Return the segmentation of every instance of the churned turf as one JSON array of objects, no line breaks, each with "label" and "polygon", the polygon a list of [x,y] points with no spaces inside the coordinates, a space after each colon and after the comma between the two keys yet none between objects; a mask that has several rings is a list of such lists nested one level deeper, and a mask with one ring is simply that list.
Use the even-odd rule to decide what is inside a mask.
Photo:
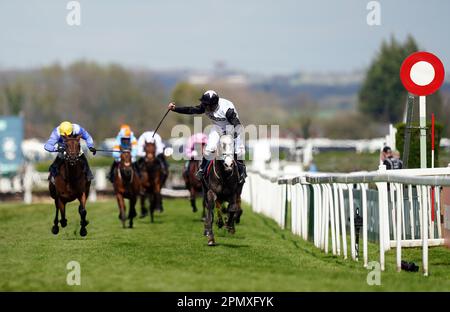
[{"label": "churned turf", "polygon": [[[150,225],[149,219],[137,219],[134,229],[122,229],[118,217],[118,210],[115,201],[91,203],[87,207],[89,224],[87,238],[79,237],[79,217],[76,204],[68,205],[68,226],[56,236],[50,232],[55,211],[52,204],[0,204],[0,290],[5,291],[410,291],[450,291],[450,249],[440,248],[430,248],[430,275],[427,279],[421,273],[395,272],[395,250],[390,251],[387,255],[387,271],[381,274],[381,286],[369,286],[366,282],[368,271],[362,267],[362,263],[326,255],[307,242],[285,230],[281,230],[274,221],[252,212],[249,207],[245,207],[241,222],[234,236],[216,228],[217,247],[207,247],[199,212],[192,214],[188,200],[165,200],[165,212],[157,215],[155,223]],[[72,260],[78,261],[81,266],[81,286],[68,286],[66,282],[67,263]],[[415,262],[421,266],[421,249],[403,249],[406,260]],[[378,260],[377,245],[370,245],[370,261]]]}]

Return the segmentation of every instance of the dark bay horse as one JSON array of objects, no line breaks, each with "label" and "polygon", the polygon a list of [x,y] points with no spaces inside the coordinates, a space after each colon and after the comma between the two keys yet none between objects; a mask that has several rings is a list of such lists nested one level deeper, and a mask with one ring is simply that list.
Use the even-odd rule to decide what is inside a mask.
[{"label": "dark bay horse", "polygon": [[144,148],[146,155],[139,163],[141,175],[141,180],[143,191],[143,195],[141,195],[141,210],[146,212],[145,203],[146,198],[148,198],[150,203],[150,208],[149,206],[151,222],[154,223],[154,211],[157,209],[162,212],[162,197],[161,193],[162,181],[162,170],[160,162],[156,157],[156,147],[155,143],[151,142],[146,142]]},{"label": "dark bay horse", "polygon": [[128,215],[129,223],[129,228],[133,228],[133,218],[136,217],[136,212],[135,208],[138,196],[140,195],[141,189],[141,182],[138,175],[133,168],[131,152],[128,149],[121,152],[119,165],[114,169],[114,181],[113,185],[120,212],[119,217],[122,223],[124,229],[125,228],[126,216],[126,209],[125,198],[129,200],[129,211]]},{"label": "dark bay horse", "polygon": [[[196,201],[196,195],[203,192],[202,182],[196,177],[196,173],[199,168],[200,162],[199,160],[191,159],[188,163],[186,170],[183,173],[183,178],[185,182],[186,187],[190,194],[190,201],[193,212],[197,212]],[[205,198],[203,197],[202,205],[203,203],[203,209],[202,218],[205,218],[205,214],[206,206]]]},{"label": "dark bay horse", "polygon": [[67,225],[67,221],[65,217],[65,207],[67,203],[76,200],[80,203],[78,208],[81,219],[80,223],[81,227],[80,231],[80,235],[84,237],[87,233],[86,227],[89,223],[86,219],[86,202],[89,194],[90,186],[90,182],[86,177],[83,163],[80,159],[81,155],[81,149],[80,142],[81,134],[75,137],[63,136],[65,148],[64,160],[58,170],[59,174],[55,178],[54,184],[50,181],[49,186],[50,196],[55,200],[56,214],[51,232],[56,235],[59,231],[58,222],[58,213],[61,212],[61,218],[60,223],[63,228]]},{"label": "dark bay horse", "polygon": [[[227,217],[225,225],[229,232],[233,234],[235,231],[235,223],[240,214],[240,193],[243,186],[238,184],[239,176],[237,165],[234,156],[234,141],[231,135],[223,135],[220,139],[218,151],[221,159],[214,159],[210,164],[209,173],[206,174],[204,181],[204,195],[206,199],[207,209],[205,221],[205,234],[208,238],[208,246],[215,246],[214,234],[212,229],[214,214],[214,209],[217,208],[218,216],[218,224],[219,228],[223,226],[222,215],[223,211],[227,213]],[[222,211],[222,207],[225,202],[228,202],[228,207]]]}]

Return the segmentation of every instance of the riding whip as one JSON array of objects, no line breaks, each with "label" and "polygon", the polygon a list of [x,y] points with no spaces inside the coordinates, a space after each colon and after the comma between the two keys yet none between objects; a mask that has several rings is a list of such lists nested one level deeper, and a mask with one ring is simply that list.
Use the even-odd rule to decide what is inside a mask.
[{"label": "riding whip", "polygon": [[157,132],[160,126],[167,115],[170,111],[170,109],[168,109],[166,113],[164,115],[160,121],[153,134],[152,137],[152,139]]}]

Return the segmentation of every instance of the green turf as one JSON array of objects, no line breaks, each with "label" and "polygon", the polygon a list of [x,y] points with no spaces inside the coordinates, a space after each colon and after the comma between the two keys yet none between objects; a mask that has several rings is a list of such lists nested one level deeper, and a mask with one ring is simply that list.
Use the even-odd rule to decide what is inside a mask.
[{"label": "green turf", "polygon": [[[259,291],[382,291],[428,290],[450,291],[450,250],[439,248],[430,248],[430,277],[423,277],[421,273],[395,272],[395,250],[390,251],[387,255],[387,271],[381,274],[381,286],[368,286],[366,280],[368,271],[359,263],[323,254],[309,242],[303,241],[286,230],[280,230],[276,223],[262,216],[253,213],[245,206],[242,220],[234,237],[223,230],[216,230],[217,247],[207,247],[198,213],[192,213],[186,200],[165,200],[165,213],[157,214],[155,224],[150,224],[148,219],[138,219],[134,229],[122,229],[118,217],[118,210],[114,201],[88,204],[88,235],[85,239],[79,236],[79,218],[75,204],[68,206],[68,226],[55,236],[50,233],[54,210],[52,204],[36,204],[28,206],[20,204],[0,204],[0,290],[5,291],[29,290],[34,291]],[[73,259],[81,264],[81,286],[67,286],[66,281],[66,264]],[[421,249],[404,249],[405,259],[421,264]],[[376,245],[370,245],[369,261],[377,260],[378,256]]]}]

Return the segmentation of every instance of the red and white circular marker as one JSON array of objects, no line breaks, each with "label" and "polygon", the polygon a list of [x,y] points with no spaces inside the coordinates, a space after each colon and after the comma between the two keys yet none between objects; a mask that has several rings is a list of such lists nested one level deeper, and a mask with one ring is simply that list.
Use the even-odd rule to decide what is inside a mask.
[{"label": "red and white circular marker", "polygon": [[445,73],[444,67],[440,59],[433,54],[428,52],[416,52],[407,57],[402,64],[400,72],[400,78],[405,88],[411,93],[420,96],[424,96],[429,95],[437,91],[444,81]]}]

